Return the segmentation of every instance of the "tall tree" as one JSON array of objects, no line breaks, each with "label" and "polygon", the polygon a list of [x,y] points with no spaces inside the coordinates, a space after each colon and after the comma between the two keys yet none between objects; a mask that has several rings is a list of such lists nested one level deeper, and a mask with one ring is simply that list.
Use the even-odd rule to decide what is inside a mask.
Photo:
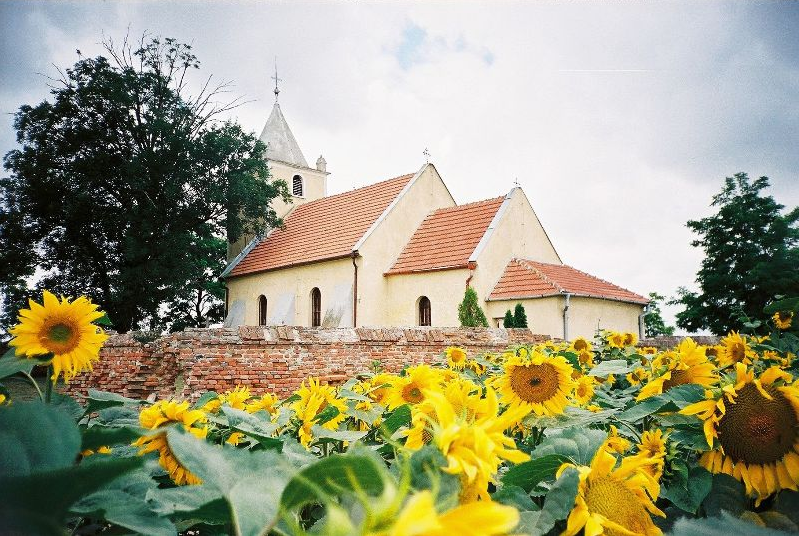
[{"label": "tall tree", "polygon": [[513,328],[515,327],[513,314],[510,309],[508,309],[505,314],[503,320],[503,327],[508,328]]},{"label": "tall tree", "polygon": [[513,323],[515,328],[528,328],[528,321],[526,313],[524,307],[521,303],[516,303],[514,310],[513,319]]},{"label": "tall tree", "polygon": [[0,179],[0,264],[8,268],[0,272],[5,317],[0,322],[7,327],[13,321],[18,301],[30,292],[25,283],[37,275],[37,287],[72,296],[84,294],[102,305],[118,330],[206,324],[220,318],[223,289],[217,280],[226,260],[225,242],[247,234],[261,233],[281,223],[269,204],[275,197],[289,198],[286,184],[270,179],[264,157],[265,145],[234,123],[217,119],[241,102],[216,103],[226,84],[211,86],[209,77],[196,96],[188,96],[187,81],[199,64],[190,47],[169,39],[143,37],[137,45],[104,43],[108,57],[82,58],[59,77],[51,91],[52,99],[33,106],[23,105],[15,115],[14,123],[20,148],[5,155],[4,166],[11,176]]},{"label": "tall tree", "polygon": [[675,328],[674,326],[667,326],[662,316],[660,305],[666,298],[656,292],[649,292],[650,301],[648,314],[645,318],[645,333],[646,337],[655,337],[663,335],[673,335]]},{"label": "tall tree", "polygon": [[762,192],[770,185],[767,176],[752,181],[745,173],[739,173],[732,177],[728,177],[721,192],[713,197],[712,206],[719,210],[713,216],[687,222],[688,227],[701,237],[691,244],[704,249],[705,257],[697,274],[698,293],[683,288],[679,290],[679,297],[673,303],[681,304],[686,308],[677,314],[677,326],[689,330],[707,329],[719,335],[740,327],[739,318],[744,315],[750,318],[760,318],[765,305],[777,295],[795,295],[799,280],[799,206],[783,215],[783,206]]},{"label": "tall tree", "polygon": [[466,289],[463,300],[458,307],[458,316],[461,326],[466,327],[488,327],[488,323],[485,315],[478,302],[478,296],[476,291],[470,287]]}]

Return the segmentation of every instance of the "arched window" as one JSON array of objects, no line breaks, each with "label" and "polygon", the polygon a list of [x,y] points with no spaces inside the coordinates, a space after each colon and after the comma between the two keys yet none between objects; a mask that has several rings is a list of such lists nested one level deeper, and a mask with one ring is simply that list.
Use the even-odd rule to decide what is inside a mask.
[{"label": "arched window", "polygon": [[292,194],[298,197],[302,197],[304,193],[303,190],[303,178],[299,175],[294,175],[292,182]]},{"label": "arched window", "polygon": [[317,327],[321,326],[321,293],[318,288],[314,288],[311,292],[311,327]]},{"label": "arched window", "polygon": [[420,297],[418,302],[419,318],[419,326],[431,326],[431,301],[425,296]]},{"label": "arched window", "polygon": [[263,326],[267,325],[267,300],[265,296],[261,295],[258,299],[258,325]]}]

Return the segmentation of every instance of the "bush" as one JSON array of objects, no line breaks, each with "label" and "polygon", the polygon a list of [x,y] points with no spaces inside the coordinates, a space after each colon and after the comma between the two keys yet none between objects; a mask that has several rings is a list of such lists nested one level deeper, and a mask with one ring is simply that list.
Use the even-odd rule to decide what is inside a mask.
[{"label": "bush", "polygon": [[515,327],[513,314],[510,309],[506,311],[503,321],[503,327],[508,328],[513,328]]},{"label": "bush", "polygon": [[521,303],[517,303],[515,307],[513,318],[514,328],[528,328],[528,322],[525,310]]},{"label": "bush", "polygon": [[473,288],[467,288],[465,292],[463,300],[458,308],[458,318],[462,327],[488,327],[488,323],[485,315],[478,303],[478,298],[477,294]]}]

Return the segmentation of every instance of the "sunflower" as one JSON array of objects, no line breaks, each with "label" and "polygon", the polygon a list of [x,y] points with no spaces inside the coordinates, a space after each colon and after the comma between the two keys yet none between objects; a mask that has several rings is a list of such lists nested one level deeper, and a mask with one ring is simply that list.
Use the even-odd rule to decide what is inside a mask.
[{"label": "sunflower", "polygon": [[582,337],[578,337],[571,342],[570,347],[576,354],[583,351],[592,351],[592,347],[591,343]]},{"label": "sunflower", "polygon": [[[458,378],[446,384],[443,394],[458,417],[469,423],[488,415],[496,409],[489,406],[486,399],[481,398],[481,388],[470,380],[463,378]],[[439,422],[436,413],[436,404],[432,401],[427,399],[420,403],[412,406],[412,420],[411,427],[407,432],[405,447],[413,449],[417,449],[431,442],[433,435],[433,426]]]},{"label": "sunflower", "polygon": [[772,318],[776,327],[780,330],[786,330],[790,328],[792,324],[792,320],[794,315],[794,311],[779,311],[774,314]]},{"label": "sunflower", "polygon": [[741,336],[738,332],[732,331],[726,337],[722,338],[719,344],[719,350],[717,354],[717,360],[719,367],[726,367],[740,362],[749,365],[757,358],[756,354],[749,344],[745,336]]},{"label": "sunflower", "polygon": [[626,374],[626,378],[630,385],[639,385],[650,378],[650,372],[646,368],[642,367],[637,367],[631,372]]},{"label": "sunflower", "polygon": [[108,336],[92,322],[104,316],[87,298],[82,296],[70,302],[67,298],[62,297],[60,301],[57,297],[48,291],[43,291],[43,306],[29,299],[29,309],[19,310],[18,324],[8,331],[13,337],[9,344],[16,348],[16,355],[30,358],[48,354],[53,354],[50,363],[54,369],[51,379],[55,384],[62,371],[65,383],[81,372],[91,370],[94,362],[98,361],[100,348]]},{"label": "sunflower", "polygon": [[561,415],[568,403],[568,398],[576,385],[572,377],[573,369],[563,356],[548,356],[534,351],[527,359],[518,356],[508,361],[505,365],[503,375],[496,378],[495,382],[504,402],[512,406],[525,408],[527,413],[534,412],[538,415]]},{"label": "sunflower", "polygon": [[641,436],[641,441],[637,445],[637,454],[632,457],[644,458],[652,461],[640,468],[651,475],[655,480],[659,480],[663,473],[664,461],[666,454],[666,447],[665,438],[662,430],[658,429],[653,431],[649,430],[644,432]]},{"label": "sunflower", "polygon": [[346,418],[347,405],[345,401],[337,397],[335,387],[320,384],[318,379],[308,378],[307,383],[303,380],[301,387],[295,394],[300,398],[291,405],[301,423],[298,433],[300,442],[308,449],[313,436],[311,430],[321,412],[329,406],[336,407],[339,413],[334,417],[321,425],[324,429],[335,430]]},{"label": "sunflower", "polygon": [[245,407],[245,410],[250,413],[254,413],[258,411],[264,410],[273,415],[277,413],[279,400],[275,394],[271,393],[265,393],[260,397],[251,402],[247,403]]},{"label": "sunflower", "polygon": [[578,405],[583,406],[587,405],[593,398],[594,394],[594,389],[596,382],[593,376],[581,375],[577,379],[573,397],[574,400]]},{"label": "sunflower", "polygon": [[584,536],[593,536],[606,533],[611,536],[643,535],[652,536],[663,534],[653,522],[649,513],[664,517],[666,515],[656,507],[653,501],[657,499],[659,491],[659,482],[641,468],[652,462],[645,458],[629,457],[623,458],[621,464],[616,468],[617,459],[604,444],[596,453],[589,467],[565,464],[559,469],[558,476],[569,467],[575,467],[578,471],[580,480],[574,506],[568,518],[566,530],[561,534],[572,536],[584,529]]},{"label": "sunflower", "polygon": [[467,359],[467,355],[465,351],[461,348],[457,347],[448,347],[445,352],[445,353],[449,367],[453,369],[462,370],[466,364]]},{"label": "sunflower", "polygon": [[391,528],[383,531],[369,532],[367,536],[450,536],[455,533],[461,536],[502,536],[508,534],[519,523],[519,512],[513,507],[504,505],[491,501],[474,502],[460,505],[441,514],[436,513],[434,494],[428,490],[417,492],[411,496],[397,516]]},{"label": "sunflower", "polygon": [[618,430],[616,426],[610,424],[610,429],[606,440],[604,446],[610,450],[622,455],[628,451],[631,445],[630,441],[618,434]]},{"label": "sunflower", "polygon": [[227,405],[232,408],[242,410],[246,409],[246,402],[251,398],[251,394],[247,386],[237,386],[231,391],[227,391],[219,397],[222,403]]},{"label": "sunflower", "polygon": [[624,338],[624,346],[635,346],[638,342],[638,335],[634,333],[629,332],[623,334]]},{"label": "sunflower", "polygon": [[707,359],[704,346],[699,345],[688,336],[680,342],[673,352],[667,352],[663,355],[666,366],[665,371],[654,377],[642,388],[637,397],[638,401],[660,394],[678,385],[689,384],[698,384],[707,387],[715,385],[719,379],[715,365]]},{"label": "sunflower", "polygon": [[725,386],[722,390],[708,392],[707,399],[684,407],[679,413],[698,416],[703,422],[709,450],[700,457],[700,464],[713,473],[726,473],[743,482],[749,495],[755,497],[757,503],[781,489],[797,490],[799,486],[799,399],[799,385],[791,384],[792,376],[776,366],[769,367],[757,379],[753,370],[740,362],[736,364],[736,383]]},{"label": "sunflower", "polygon": [[440,373],[436,370],[427,365],[412,366],[407,368],[405,376],[397,377],[394,381],[385,399],[388,408],[391,409],[407,404],[413,405],[422,402],[425,397],[424,392],[439,386],[441,379]]},{"label": "sunflower", "polygon": [[485,373],[487,369],[486,365],[475,360],[468,360],[466,364],[466,369],[470,370],[476,374],[477,376],[481,376]]},{"label": "sunflower", "polygon": [[609,332],[605,334],[606,341],[611,348],[616,348],[623,349],[625,346],[626,337],[624,333],[614,332]]},{"label": "sunflower", "polygon": [[461,480],[461,502],[470,502],[478,499],[489,500],[488,484],[493,481],[501,463],[505,460],[517,463],[529,460],[528,455],[516,449],[515,441],[503,433],[525,415],[525,410],[519,407],[511,408],[498,416],[499,407],[495,391],[489,387],[485,396],[486,411],[482,417],[469,421],[463,412],[459,415],[444,395],[436,391],[428,391],[425,396],[432,403],[436,418],[432,425],[433,434],[432,443],[436,445],[448,462],[443,471],[453,474],[459,475]]},{"label": "sunflower", "polygon": [[189,433],[199,438],[205,438],[207,434],[207,426],[201,428],[196,425],[207,422],[205,414],[199,410],[189,410],[189,402],[159,401],[151,406],[142,410],[139,416],[141,426],[149,430],[160,430],[154,434],[142,436],[132,444],[143,447],[139,452],[140,455],[158,450],[159,454],[159,463],[169,474],[176,485],[193,484],[199,484],[203,482],[197,476],[185,469],[175,457],[168,443],[164,427],[174,423],[180,423]]}]

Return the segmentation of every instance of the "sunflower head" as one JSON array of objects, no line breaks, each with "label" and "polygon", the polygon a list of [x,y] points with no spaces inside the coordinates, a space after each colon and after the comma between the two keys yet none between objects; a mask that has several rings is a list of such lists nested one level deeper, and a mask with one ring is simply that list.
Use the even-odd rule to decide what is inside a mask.
[{"label": "sunflower head", "polygon": [[557,415],[563,413],[576,384],[572,377],[574,370],[563,356],[552,356],[534,352],[527,358],[517,357],[508,361],[503,375],[495,380],[504,402],[513,406],[520,406],[539,415]]},{"label": "sunflower head", "polygon": [[231,391],[227,391],[219,397],[223,403],[233,408],[243,410],[246,406],[246,402],[252,397],[248,386],[238,386]]},{"label": "sunflower head", "polygon": [[413,405],[422,402],[425,398],[425,391],[439,388],[441,381],[441,373],[427,365],[417,365],[409,367],[405,370],[405,375],[395,379],[385,400],[390,410],[405,404]]},{"label": "sunflower head", "polygon": [[258,411],[265,410],[274,415],[278,412],[278,407],[279,399],[274,393],[267,393],[251,402],[246,404],[245,410],[250,413],[254,413]]},{"label": "sunflower head", "polygon": [[457,347],[448,347],[445,352],[446,357],[449,367],[453,369],[462,370],[466,364],[467,359],[467,355],[465,351],[461,348]]},{"label": "sunflower head", "polygon": [[612,348],[617,348],[621,349],[625,347],[626,337],[624,333],[614,332],[608,332],[605,336],[607,344]]},{"label": "sunflower head", "polygon": [[319,414],[329,406],[334,407],[339,411],[334,417],[321,424],[322,427],[334,431],[347,417],[347,406],[345,401],[337,397],[336,389],[328,385],[321,385],[319,379],[309,378],[301,383],[301,388],[295,393],[299,398],[291,406],[300,422],[298,433],[300,442],[308,449],[312,440],[312,427],[317,423]]},{"label": "sunflower head", "polygon": [[20,309],[18,318],[19,323],[8,331],[13,337],[9,344],[16,349],[16,355],[31,358],[44,355],[53,355],[50,363],[53,368],[52,382],[56,382],[61,373],[67,382],[81,372],[91,370],[93,363],[99,360],[99,352],[103,342],[109,337],[92,322],[104,316],[86,297],[80,297],[72,301],[63,297],[59,299],[49,291],[43,291],[43,305],[29,299],[29,309]]},{"label": "sunflower head", "polygon": [[776,327],[780,330],[786,330],[790,328],[792,324],[792,320],[794,316],[794,311],[778,311],[773,315],[772,319]]},{"label": "sunflower head", "polygon": [[749,344],[745,336],[741,336],[738,332],[732,331],[726,337],[722,338],[719,344],[719,350],[717,353],[717,360],[719,367],[724,367],[731,366],[737,363],[751,364],[757,356]]}]

